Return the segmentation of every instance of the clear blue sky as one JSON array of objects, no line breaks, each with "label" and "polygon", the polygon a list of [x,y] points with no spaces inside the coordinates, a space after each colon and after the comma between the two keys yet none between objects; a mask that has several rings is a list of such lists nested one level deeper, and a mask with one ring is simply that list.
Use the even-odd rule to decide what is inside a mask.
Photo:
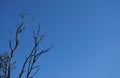
[{"label": "clear blue sky", "polygon": [[[9,37],[8,33],[8,29],[12,30],[14,32],[17,22],[20,22],[19,13],[24,9],[26,9],[29,13],[29,18],[34,15],[35,19],[35,23],[36,25],[40,24],[42,32],[46,33],[45,41],[41,46],[48,47],[53,44],[55,44],[55,46],[48,54],[44,55],[40,58],[40,63],[41,68],[39,72],[36,76],[35,78],[120,78],[120,1],[118,0],[1,0],[0,3],[0,37],[0,43],[1,49],[0,47],[0,52],[7,51],[9,51],[7,41]],[[23,33],[20,49],[18,49],[16,60],[22,61],[21,55],[25,53],[20,51],[23,51],[30,50],[31,45],[28,45],[32,42],[31,38],[31,34],[32,28],[36,29],[38,27],[36,26],[32,26],[25,31],[27,33]],[[17,64],[17,68],[14,73],[14,78],[16,78],[15,75],[16,76],[21,64]],[[22,45],[22,40],[24,44],[25,43],[26,44]],[[18,62],[16,63],[20,63],[22,62]]]}]

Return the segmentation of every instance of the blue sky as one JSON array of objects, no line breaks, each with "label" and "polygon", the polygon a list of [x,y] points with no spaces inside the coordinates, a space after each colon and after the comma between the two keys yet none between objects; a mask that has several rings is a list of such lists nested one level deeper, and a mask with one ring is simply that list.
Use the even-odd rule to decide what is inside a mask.
[{"label": "blue sky", "polygon": [[33,16],[34,16],[35,19],[34,26],[31,25],[23,34],[21,40],[20,49],[18,49],[18,53],[15,55],[18,57],[14,58],[19,61],[17,65],[16,63],[17,69],[11,74],[14,74],[14,78],[16,78],[18,70],[20,69],[21,64],[18,64],[24,59],[24,55],[21,59],[22,54],[27,54],[27,52],[24,52],[30,50],[32,41],[31,37],[32,33],[32,29],[36,29],[38,24],[42,25],[41,26],[41,31],[46,33],[45,41],[43,42],[41,46],[44,47],[48,47],[53,44],[55,44],[55,47],[48,53],[44,55],[39,59],[41,68],[39,72],[35,77],[36,78],[120,78],[120,4],[119,6],[120,2],[119,0],[18,0],[20,1],[14,0],[1,0],[0,3],[0,26],[1,24],[0,33],[0,39],[1,37],[0,43],[1,49],[0,47],[0,52],[10,51],[9,50],[7,42],[9,38],[8,29],[9,29],[13,32],[15,32],[15,28],[16,24],[20,22],[19,12],[20,13],[25,8],[28,12],[28,19]]}]

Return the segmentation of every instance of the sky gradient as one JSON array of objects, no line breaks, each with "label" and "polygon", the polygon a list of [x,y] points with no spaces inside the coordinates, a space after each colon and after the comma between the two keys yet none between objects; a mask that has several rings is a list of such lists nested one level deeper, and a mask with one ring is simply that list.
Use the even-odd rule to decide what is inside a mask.
[{"label": "sky gradient", "polygon": [[39,72],[35,77],[36,78],[120,78],[120,1],[118,0],[18,0],[20,1],[14,0],[1,0],[0,3],[0,37],[0,43],[1,49],[0,47],[0,52],[4,52],[9,51],[8,42],[9,36],[8,29],[10,29],[14,34],[15,30],[16,24],[20,22],[20,20],[19,13],[24,9],[26,9],[28,13],[28,19],[29,19],[34,16],[35,20],[34,22],[35,26],[30,26],[22,35],[21,42],[20,46],[18,50],[17,56],[15,59],[19,61],[16,65],[17,69],[14,70],[17,72],[13,72],[14,76],[14,77],[11,78],[16,78],[15,76],[19,73],[17,73],[21,65],[22,64],[18,64],[23,60],[24,60],[24,55],[22,59],[20,56],[28,53],[21,53],[30,50],[32,42],[32,29],[37,29],[37,28],[40,23],[41,27],[41,32],[46,33],[45,39],[41,45],[41,47],[48,47],[53,44],[55,44],[55,47],[48,53],[44,55],[39,59],[40,63],[39,63],[41,68]]}]

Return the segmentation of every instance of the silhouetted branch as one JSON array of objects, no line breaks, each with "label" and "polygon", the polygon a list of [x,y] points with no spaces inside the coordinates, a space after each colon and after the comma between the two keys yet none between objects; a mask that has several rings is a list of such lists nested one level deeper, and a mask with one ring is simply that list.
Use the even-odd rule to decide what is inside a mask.
[{"label": "silhouetted branch", "polygon": [[[36,61],[38,60],[39,57],[40,57],[40,55],[42,55],[44,53],[48,52],[49,49],[51,49],[50,47],[49,49],[45,49],[46,50],[38,51],[37,47],[38,48],[39,44],[42,41],[45,35],[44,33],[43,35],[39,36],[39,33],[40,33],[40,27],[38,29],[36,33],[33,31],[33,39],[34,39],[34,45],[33,48],[28,56],[25,60],[23,64],[22,69],[20,73],[19,78],[22,78],[22,76],[26,68],[27,67],[27,74],[26,74],[26,78],[29,78],[33,69],[34,70],[34,69],[39,69],[39,67],[35,66]],[[36,73],[38,72],[38,70],[37,71]],[[28,66],[28,67],[27,66]],[[31,76],[32,77],[32,76]]]},{"label": "silhouetted branch", "polygon": [[[33,31],[33,37],[32,35],[34,42],[34,44],[31,50],[28,55],[24,61],[20,71],[19,74],[19,78],[33,78],[33,76],[35,76],[38,72],[40,68],[40,66],[35,64],[37,63],[37,62],[40,56],[45,53],[49,51],[53,46],[52,46],[49,48],[42,50],[39,49],[40,42],[44,39],[45,35],[46,34],[40,34],[40,26],[39,26],[37,31]],[[16,51],[19,46],[20,41],[20,37],[21,33],[25,30],[23,29],[26,29],[26,26],[24,22],[25,22],[25,18],[26,12],[24,12],[20,14],[20,16],[22,19],[21,23],[20,23],[16,29],[15,34],[15,39],[13,42],[11,37],[10,36],[9,41],[10,54],[3,55],[1,56],[0,54],[0,70],[1,68],[4,74],[4,78],[11,78],[11,73],[12,69],[16,68],[15,67],[16,61],[13,61],[13,57],[15,56]],[[10,34],[11,36],[11,31]]]},{"label": "silhouetted branch", "polygon": [[13,58],[17,49],[19,45],[20,34],[22,33],[25,28],[24,25],[24,21],[25,17],[24,14],[19,15],[21,16],[22,20],[20,24],[17,28],[15,34],[15,44],[16,45],[12,46],[12,41],[10,37],[9,41],[9,45],[11,52],[10,53],[10,57],[8,65],[8,71],[7,69],[8,74],[8,78],[10,78],[11,74],[11,70],[16,67],[13,66],[13,68],[11,64],[12,64],[11,61],[12,63],[12,58]]}]

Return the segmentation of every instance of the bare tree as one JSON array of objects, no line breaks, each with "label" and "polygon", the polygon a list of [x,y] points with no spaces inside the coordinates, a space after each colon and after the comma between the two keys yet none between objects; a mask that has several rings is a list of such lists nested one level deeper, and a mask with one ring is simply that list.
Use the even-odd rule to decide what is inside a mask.
[{"label": "bare tree", "polygon": [[[52,46],[49,48],[43,50],[39,50],[39,46],[38,48],[40,42],[44,39],[45,34],[40,34],[40,25],[38,29],[36,30],[38,31],[33,31],[33,34],[34,44],[31,50],[25,60],[22,61],[24,61],[20,71],[18,75],[20,75],[17,77],[22,78],[33,78],[36,74],[39,71],[40,67],[39,65],[36,65],[38,58],[43,54],[49,51],[53,46]],[[9,42],[10,54],[7,53],[0,55],[0,74],[1,74],[0,78],[11,78],[11,73],[12,71],[15,67],[16,61],[13,61],[13,57],[15,57],[15,53],[17,52],[16,49],[17,51],[20,41],[21,33],[26,29],[25,20],[26,13],[24,12],[20,14],[20,16],[22,20],[21,22],[16,29],[15,36],[14,35],[15,39],[15,40],[13,43],[12,38],[9,38]],[[11,35],[11,32],[10,33]],[[35,72],[32,72],[33,71]]]}]

